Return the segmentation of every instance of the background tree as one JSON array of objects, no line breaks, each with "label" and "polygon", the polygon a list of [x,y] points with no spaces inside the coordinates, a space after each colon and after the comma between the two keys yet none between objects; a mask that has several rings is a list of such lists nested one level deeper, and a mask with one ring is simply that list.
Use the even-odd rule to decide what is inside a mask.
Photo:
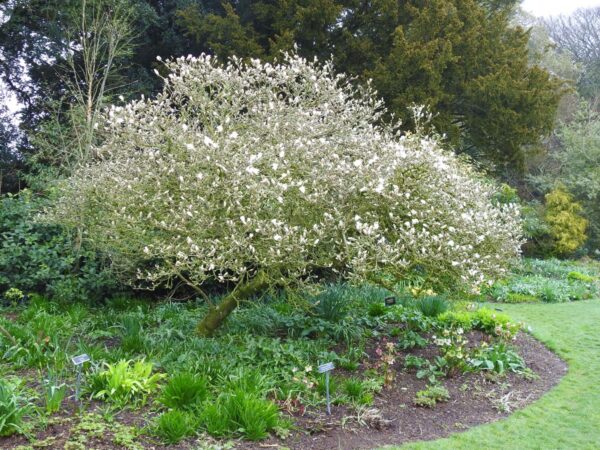
[{"label": "background tree", "polygon": [[583,207],[583,213],[589,222],[589,240],[588,244],[592,253],[600,250],[600,116],[584,101],[574,120],[569,123],[563,123],[556,132],[557,145],[552,149],[544,163],[539,166],[538,171],[531,176],[532,183],[542,192],[548,192],[560,185],[564,186]]},{"label": "background tree", "polygon": [[47,119],[41,122],[37,130],[32,136],[32,142],[37,151],[31,161],[43,163],[68,174],[75,164],[84,164],[92,158],[91,150],[97,138],[96,132],[98,116],[108,99],[116,99],[113,95],[127,87],[130,83],[122,76],[125,66],[123,60],[131,56],[134,48],[133,43],[135,38],[133,25],[135,12],[128,3],[118,0],[82,0],[79,12],[79,21],[65,30],[65,38],[68,43],[65,58],[65,66],[58,69],[62,74],[65,89],[63,97],[55,105],[54,111],[49,111]]},{"label": "background tree", "polygon": [[[82,22],[82,0],[8,0],[0,3],[0,76],[8,89],[16,97],[22,108],[19,114],[19,134],[13,142],[22,161],[27,162],[43,147],[46,157],[39,157],[37,162],[47,164],[60,162],[62,158],[47,157],[55,153],[61,142],[72,143],[72,126],[67,126],[70,122],[80,127],[86,123],[84,108],[73,116],[75,101],[74,90],[81,88],[82,76],[81,67],[85,66],[83,48],[76,45],[78,31]],[[178,28],[175,20],[177,10],[190,3],[186,0],[136,0],[132,1],[102,0],[87,0],[88,20],[93,21],[92,12],[99,8],[105,11],[113,4],[119,8],[126,6],[130,14],[129,31],[135,51],[120,56],[115,62],[117,71],[127,83],[112,83],[112,87],[121,86],[109,92],[114,99],[118,95],[128,96],[151,95],[160,89],[161,83],[152,73],[156,66],[156,54],[167,56],[201,52],[190,39],[186,38]],[[77,79],[74,77],[73,65],[78,66]],[[35,143],[31,142],[33,136],[41,132]],[[93,36],[86,36],[93,41]]]},{"label": "background tree", "polygon": [[574,201],[573,196],[561,185],[559,185],[545,196],[546,202],[546,209],[545,216],[550,228],[550,234],[555,242],[555,248],[557,253],[562,256],[572,254],[584,244],[587,238],[586,233],[588,222],[585,218],[581,216],[582,207],[578,202]]},{"label": "background tree", "polygon": [[208,51],[224,57],[233,54],[273,58],[283,49],[289,49],[297,42],[300,54],[308,57],[333,55],[336,70],[358,76],[361,83],[370,78],[392,114],[404,120],[404,130],[414,127],[407,107],[413,104],[425,104],[436,114],[432,125],[447,135],[460,152],[468,152],[506,176],[513,171],[522,174],[526,152],[552,130],[556,108],[562,94],[561,82],[552,78],[545,69],[528,64],[528,31],[510,24],[516,0],[488,2],[468,0],[395,1],[331,0],[289,1],[272,3],[264,1],[224,3],[223,8],[209,14],[193,5],[179,12],[180,23],[188,35]]},{"label": "background tree", "polygon": [[600,97],[600,7],[578,9],[570,16],[560,16],[547,19],[545,24],[552,39],[561,50],[567,53],[584,66],[584,70],[578,84],[579,91],[585,98],[594,102]]}]

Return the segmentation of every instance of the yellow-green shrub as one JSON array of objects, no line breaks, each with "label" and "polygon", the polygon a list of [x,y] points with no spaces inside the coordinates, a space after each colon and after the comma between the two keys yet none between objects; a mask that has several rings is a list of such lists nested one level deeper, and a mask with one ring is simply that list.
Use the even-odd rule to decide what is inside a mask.
[{"label": "yellow-green shrub", "polygon": [[586,232],[588,225],[588,221],[580,214],[582,209],[581,205],[573,199],[573,196],[562,186],[558,186],[546,195],[546,211],[545,218],[550,226],[550,233],[555,242],[555,248],[558,253],[563,254],[571,253],[575,251],[584,244],[587,238]]}]

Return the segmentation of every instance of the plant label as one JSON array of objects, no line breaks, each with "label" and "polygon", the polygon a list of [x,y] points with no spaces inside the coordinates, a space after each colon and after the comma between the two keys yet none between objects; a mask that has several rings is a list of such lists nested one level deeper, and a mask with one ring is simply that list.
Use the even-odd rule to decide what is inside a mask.
[{"label": "plant label", "polygon": [[76,356],[75,356],[71,358],[72,363],[76,366],[79,366],[86,362],[90,361],[91,360],[89,356],[90,355],[84,354]]},{"label": "plant label", "polygon": [[323,364],[319,366],[318,367],[318,372],[321,373],[325,373],[330,371],[334,369],[335,368],[333,362],[328,362],[330,363]]}]

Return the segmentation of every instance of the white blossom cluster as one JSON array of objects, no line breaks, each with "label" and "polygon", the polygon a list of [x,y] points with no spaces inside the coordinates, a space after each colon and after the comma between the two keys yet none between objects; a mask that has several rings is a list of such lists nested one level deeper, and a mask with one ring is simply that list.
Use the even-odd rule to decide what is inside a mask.
[{"label": "white blossom cluster", "polygon": [[440,282],[463,282],[474,288],[501,274],[509,260],[518,254],[520,245],[520,220],[517,206],[493,204],[495,187],[478,176],[469,165],[441,147],[436,138],[417,134],[401,135],[390,125],[380,125],[385,109],[369,87],[355,88],[345,76],[335,74],[330,63],[320,66],[290,54],[281,63],[243,62],[233,57],[225,66],[206,55],[167,61],[164,91],[155,99],[142,99],[120,107],[111,107],[98,127],[106,133],[106,140],[97,150],[100,159],[78,170],[64,185],[60,201],[50,215],[55,220],[81,228],[88,241],[111,256],[114,267],[132,282],[150,287],[181,281],[197,287],[207,282],[248,279],[259,270],[278,280],[306,279],[324,269],[355,278],[384,273],[401,277],[417,270]]}]

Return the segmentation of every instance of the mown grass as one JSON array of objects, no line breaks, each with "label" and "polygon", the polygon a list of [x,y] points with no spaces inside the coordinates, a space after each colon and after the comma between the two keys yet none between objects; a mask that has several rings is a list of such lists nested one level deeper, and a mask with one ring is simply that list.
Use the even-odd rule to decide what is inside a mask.
[{"label": "mown grass", "polygon": [[535,403],[503,420],[475,428],[467,432],[452,435],[448,438],[434,441],[406,444],[402,449],[581,449],[600,449],[600,300],[563,304],[518,304],[500,306],[515,319],[522,320],[531,326],[533,335],[566,360],[569,366],[568,374],[561,380],[560,384]]}]

